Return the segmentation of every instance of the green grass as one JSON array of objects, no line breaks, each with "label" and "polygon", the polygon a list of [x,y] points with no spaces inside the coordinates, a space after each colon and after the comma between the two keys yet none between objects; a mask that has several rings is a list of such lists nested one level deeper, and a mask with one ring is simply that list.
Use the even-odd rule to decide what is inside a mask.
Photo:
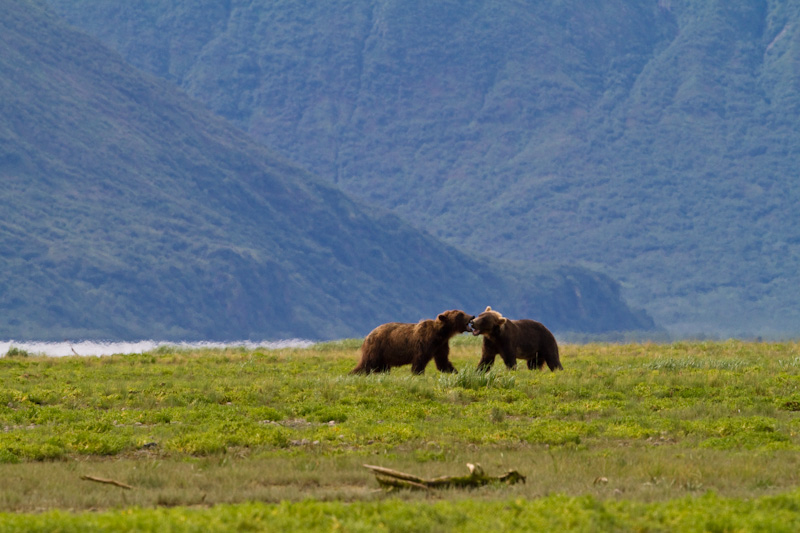
[{"label": "green grass", "polygon": [[684,498],[664,503],[648,504],[626,501],[601,501],[593,497],[549,496],[530,501],[520,499],[478,503],[467,500],[412,503],[395,500],[350,503],[305,501],[266,505],[257,503],[218,506],[210,509],[184,508],[139,509],[77,514],[55,511],[34,515],[1,515],[0,531],[26,531],[33,530],[69,532],[96,531],[190,531],[205,532],[250,531],[359,532],[532,531],[750,531],[795,532],[800,526],[800,493],[794,493],[750,501],[736,501],[709,494],[696,498]]},{"label": "green grass", "polygon": [[[496,524],[504,528],[628,529],[657,530],[685,526],[693,515],[705,529],[725,531],[746,508],[751,527],[772,527],[763,509],[776,508],[774,516],[794,515],[800,507],[800,343],[747,343],[603,344],[562,346],[563,372],[508,371],[499,364],[487,375],[475,372],[481,346],[466,336],[453,343],[453,359],[460,373],[443,376],[431,365],[424,376],[412,376],[407,366],[385,375],[348,376],[358,357],[358,342],[350,340],[302,349],[159,350],[145,354],[79,358],[0,357],[0,513],[0,530],[45,529],[59,521],[67,532],[89,519],[99,530],[171,527],[187,532],[207,523],[220,530],[270,518],[282,527],[329,531],[338,520],[347,531],[372,530],[403,530],[404,517],[420,517],[419,531],[434,531]],[[525,484],[431,494],[383,493],[363,463],[377,464],[427,477],[464,474],[466,462],[479,462],[490,475],[515,469],[528,476]],[[132,484],[132,491],[80,479],[85,474]],[[798,524],[796,516],[779,523]]]}]

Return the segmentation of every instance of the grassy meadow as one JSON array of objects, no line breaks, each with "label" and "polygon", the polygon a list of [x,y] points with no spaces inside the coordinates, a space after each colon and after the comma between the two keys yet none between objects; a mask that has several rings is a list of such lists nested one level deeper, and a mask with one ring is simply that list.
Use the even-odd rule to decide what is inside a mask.
[{"label": "grassy meadow", "polygon": [[[145,354],[55,358],[12,353],[0,359],[0,530],[111,530],[225,531],[230,530],[379,531],[591,530],[794,531],[800,529],[800,343],[723,342],[561,345],[563,372],[509,371],[499,362],[488,375],[474,373],[480,354],[479,340],[464,336],[452,341],[451,357],[460,373],[443,376],[432,363],[424,376],[412,376],[407,366],[385,375],[349,376],[359,356],[359,340],[348,340],[295,349],[249,349],[184,350],[166,347]],[[364,464],[380,465],[424,477],[467,474],[466,463],[479,463],[490,476],[516,470],[528,478],[524,484],[424,492],[384,492]],[[117,481],[131,489],[84,479],[83,475]]]}]

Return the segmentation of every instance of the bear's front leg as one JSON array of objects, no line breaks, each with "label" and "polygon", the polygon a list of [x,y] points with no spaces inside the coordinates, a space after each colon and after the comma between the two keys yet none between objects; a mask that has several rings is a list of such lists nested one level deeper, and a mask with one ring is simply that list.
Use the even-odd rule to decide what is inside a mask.
[{"label": "bear's front leg", "polygon": [[437,350],[434,356],[434,360],[438,370],[444,373],[457,373],[457,371],[449,360],[449,347],[450,346],[446,345],[441,348]]},{"label": "bear's front leg", "polygon": [[484,336],[482,352],[482,357],[477,368],[478,371],[488,372],[491,368],[494,362],[495,358],[499,351],[494,343]]}]

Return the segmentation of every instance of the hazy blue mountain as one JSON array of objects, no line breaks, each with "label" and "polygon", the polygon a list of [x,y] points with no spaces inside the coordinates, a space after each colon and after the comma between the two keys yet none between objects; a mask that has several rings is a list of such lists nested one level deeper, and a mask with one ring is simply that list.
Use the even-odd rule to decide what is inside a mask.
[{"label": "hazy blue mountain", "polygon": [[394,320],[415,321],[454,307],[477,312],[489,303],[514,316],[535,316],[557,330],[597,332],[653,328],[653,323],[644,313],[631,311],[619,297],[619,285],[606,276],[578,267],[545,266],[535,269],[491,263],[465,254],[402,221],[396,215],[353,201],[338,189],[265,149],[236,127],[202,107],[168,82],[138,71],[91,36],[72,29],[32,0],[0,0],[0,242],[0,337],[14,340],[113,339],[217,340],[302,338],[327,339],[363,335],[379,323]]},{"label": "hazy blue mountain", "polygon": [[488,255],[532,264],[551,261],[588,266],[623,281],[623,293],[675,333],[797,335],[800,318],[800,189],[797,185],[800,150],[800,2],[763,0],[609,0],[569,0],[558,2],[376,0],[196,2],[173,0],[106,2],[99,0],[48,0],[59,13],[119,51],[130,62],[174,82],[217,113],[236,122],[267,145],[359,198],[389,209],[448,242]]}]

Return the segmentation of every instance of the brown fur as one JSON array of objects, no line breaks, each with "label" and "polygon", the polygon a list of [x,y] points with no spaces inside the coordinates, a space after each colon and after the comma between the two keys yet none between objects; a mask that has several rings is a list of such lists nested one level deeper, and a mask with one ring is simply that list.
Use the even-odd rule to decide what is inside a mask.
[{"label": "brown fur", "polygon": [[368,374],[372,372],[387,372],[393,367],[411,364],[412,373],[422,374],[430,360],[434,360],[438,369],[443,372],[457,372],[449,360],[449,339],[458,334],[469,330],[469,323],[474,317],[459,310],[451,310],[440,313],[435,320],[425,319],[416,324],[410,323],[389,323],[376,327],[365,339],[361,348],[361,360],[350,374]]},{"label": "brown fur", "polygon": [[517,359],[526,360],[529,369],[536,367],[541,370],[546,362],[551,371],[563,368],[560,362],[558,346],[555,337],[542,323],[527,319],[517,320],[510,320],[504,317],[499,313],[488,308],[471,322],[473,335],[483,335],[482,357],[478,365],[479,370],[488,371],[494,363],[495,357],[499,353],[508,368],[515,369]]}]

